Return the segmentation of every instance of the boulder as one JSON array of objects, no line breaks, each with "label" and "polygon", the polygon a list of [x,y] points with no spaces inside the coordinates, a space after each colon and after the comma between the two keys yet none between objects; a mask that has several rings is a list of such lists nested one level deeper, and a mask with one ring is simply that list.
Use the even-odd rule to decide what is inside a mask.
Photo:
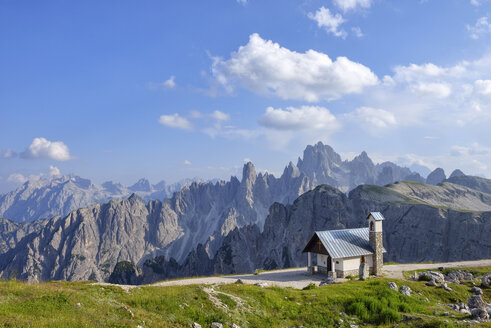
[{"label": "boulder", "polygon": [[195,322],[192,324],[192,328],[201,328],[201,325]]},{"label": "boulder", "polygon": [[468,302],[467,303],[470,309],[479,308],[486,309],[487,305],[482,299],[481,295],[472,295],[468,300]]},{"label": "boulder", "polygon": [[398,291],[398,287],[396,283],[392,282],[389,282],[388,284],[389,288],[393,290]]},{"label": "boulder", "polygon": [[490,288],[491,286],[491,272],[489,272],[483,276],[482,279],[482,286],[486,288]]},{"label": "boulder", "polygon": [[411,296],[411,289],[407,286],[402,286],[400,290],[401,294],[408,296]]},{"label": "boulder", "polygon": [[433,280],[438,283],[440,283],[444,281],[445,280],[445,276],[442,273],[434,271],[428,271],[421,273],[420,277],[421,276],[430,278],[429,279],[429,280]]},{"label": "boulder", "polygon": [[483,293],[481,288],[474,286],[470,291],[476,295],[482,295]]},{"label": "boulder", "polygon": [[428,286],[433,286],[433,287],[437,286],[437,284],[435,280],[433,279],[432,279],[425,284]]},{"label": "boulder", "polygon": [[223,328],[223,324],[221,323],[216,322],[212,322],[210,326],[210,328]]},{"label": "boulder", "polygon": [[449,287],[448,286],[446,282],[444,282],[438,287],[441,288],[442,288],[447,291],[453,291],[453,289]]},{"label": "boulder", "polygon": [[474,308],[471,310],[471,314],[472,318],[479,320],[485,320],[489,319],[489,316],[488,311],[482,308]]}]

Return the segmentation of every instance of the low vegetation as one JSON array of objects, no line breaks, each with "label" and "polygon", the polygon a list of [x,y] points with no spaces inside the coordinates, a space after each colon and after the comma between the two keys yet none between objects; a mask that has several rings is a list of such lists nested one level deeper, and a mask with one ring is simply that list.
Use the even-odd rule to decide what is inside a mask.
[{"label": "low vegetation", "polygon": [[[220,322],[229,327],[234,323],[242,327],[346,327],[365,323],[367,327],[392,327],[396,324],[400,327],[459,327],[468,316],[452,311],[448,305],[466,301],[469,297],[471,283],[461,284],[450,284],[453,290],[449,292],[439,288],[425,286],[425,282],[393,280],[378,278],[364,281],[353,280],[340,284],[328,285],[321,287],[312,284],[301,290],[273,287],[261,287],[245,284],[231,284],[215,286],[192,285],[165,287],[148,286],[125,290],[119,287],[110,285],[97,285],[90,282],[53,282],[30,284],[13,280],[0,282],[0,327],[190,327],[194,321],[208,328],[212,322]],[[387,287],[390,280],[399,286],[406,285],[412,289],[412,296],[406,296]],[[491,298],[491,290],[485,288],[483,298],[489,302]],[[476,274],[489,269],[472,269]],[[444,316],[444,312],[450,312],[450,316]]]}]

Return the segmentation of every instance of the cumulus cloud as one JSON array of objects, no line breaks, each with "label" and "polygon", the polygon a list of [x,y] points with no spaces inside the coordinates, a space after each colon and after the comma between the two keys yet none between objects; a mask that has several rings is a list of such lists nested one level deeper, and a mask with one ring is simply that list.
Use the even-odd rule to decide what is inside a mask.
[{"label": "cumulus cloud", "polygon": [[21,157],[29,159],[51,159],[55,160],[62,161],[70,160],[71,158],[68,147],[64,143],[60,141],[56,141],[52,142],[44,138],[34,138],[32,142],[25,151],[21,153]]},{"label": "cumulus cloud", "polygon": [[361,93],[367,87],[378,84],[378,78],[369,68],[359,63],[354,62],[345,57],[338,57],[334,62],[326,54],[312,50],[302,53],[295,52],[283,47],[276,43],[262,39],[258,34],[252,34],[247,44],[231,54],[229,59],[214,58],[212,69],[213,76],[228,92],[232,92],[236,84],[260,94],[275,96],[282,99],[292,99],[312,102],[335,99],[347,94]]},{"label": "cumulus cloud", "polygon": [[175,128],[186,130],[190,130],[194,127],[193,126],[189,120],[184,117],[180,116],[178,113],[176,113],[169,115],[161,115],[159,119],[159,123],[165,126]]},{"label": "cumulus cloud", "polygon": [[348,34],[342,29],[340,29],[340,25],[344,23],[345,21],[342,16],[337,12],[334,16],[328,8],[322,7],[315,12],[315,14],[311,13],[308,14],[308,17],[313,20],[316,21],[319,28],[324,28],[327,33],[331,33],[335,36],[345,38]]},{"label": "cumulus cloud", "polygon": [[451,92],[451,88],[449,84],[445,83],[418,83],[418,84],[411,86],[413,93],[423,96],[439,98],[445,98],[449,96]]},{"label": "cumulus cloud", "polygon": [[353,116],[368,128],[370,129],[374,127],[379,128],[385,128],[396,125],[397,121],[395,117],[392,113],[382,109],[367,107],[361,107],[356,109],[355,113],[351,116]]},{"label": "cumulus cloud", "polygon": [[168,89],[172,89],[176,87],[175,78],[175,76],[171,76],[168,80],[164,81],[162,85],[163,85],[164,88]]},{"label": "cumulus cloud", "polygon": [[23,184],[24,183],[29,179],[23,175],[19,173],[13,173],[9,175],[7,179],[8,182],[19,183]]},{"label": "cumulus cloud", "polygon": [[480,38],[482,36],[486,34],[491,33],[491,23],[488,22],[488,17],[480,17],[473,26],[469,25],[466,26],[471,38],[476,40]]},{"label": "cumulus cloud", "polygon": [[54,166],[50,165],[49,168],[49,175],[52,176],[61,176],[61,172],[60,169]]},{"label": "cumulus cloud", "polygon": [[227,114],[218,110],[215,110],[211,115],[211,117],[218,121],[226,121],[230,119],[230,116]]},{"label": "cumulus cloud", "polygon": [[6,159],[13,158],[17,156],[17,153],[11,150],[12,149],[7,149],[5,150],[0,150],[0,157]]},{"label": "cumulus cloud", "polygon": [[371,4],[372,4],[372,0],[334,0],[334,4],[339,8],[345,12],[352,10],[355,10],[359,8],[370,8]]},{"label": "cumulus cloud", "polygon": [[339,124],[335,117],[327,108],[316,106],[302,106],[301,108],[287,107],[285,110],[280,108],[276,109],[272,107],[267,107],[265,114],[259,119],[259,124],[265,127],[277,130],[297,130],[320,129],[328,129],[333,130],[338,128]]},{"label": "cumulus cloud", "polygon": [[485,95],[491,95],[491,80],[480,80],[480,79],[475,81],[475,89],[478,94]]},{"label": "cumulus cloud", "polygon": [[184,160],[183,163],[183,165],[190,166],[188,165],[192,165],[192,163],[188,160]]}]

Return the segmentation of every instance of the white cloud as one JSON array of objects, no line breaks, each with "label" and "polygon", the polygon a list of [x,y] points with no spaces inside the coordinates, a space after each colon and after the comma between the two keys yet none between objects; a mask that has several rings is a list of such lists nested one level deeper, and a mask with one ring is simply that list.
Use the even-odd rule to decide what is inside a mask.
[{"label": "white cloud", "polygon": [[175,78],[175,76],[171,76],[168,80],[164,81],[162,85],[163,85],[164,88],[168,89],[172,89],[176,87]]},{"label": "white cloud", "polygon": [[343,29],[339,29],[341,24],[343,24],[345,21],[342,16],[337,12],[334,16],[328,8],[322,7],[315,12],[315,14],[311,13],[308,14],[308,17],[313,20],[316,21],[319,28],[324,28],[327,33],[331,33],[335,36],[345,38],[348,34]]},{"label": "white cloud", "polygon": [[470,0],[471,5],[475,6],[479,6],[483,4],[485,2],[490,1],[488,0]]},{"label": "white cloud", "polygon": [[191,110],[189,114],[189,117],[193,119],[203,118],[201,117],[203,116],[200,111],[195,110]]},{"label": "white cloud", "polygon": [[190,166],[188,165],[192,165],[192,163],[188,160],[184,160],[183,163],[183,165]]},{"label": "white cloud", "polygon": [[71,158],[68,147],[64,143],[60,141],[56,141],[52,142],[44,138],[34,138],[33,141],[21,155],[21,157],[25,158],[34,159],[41,159],[41,158],[57,160],[62,161],[70,160]]},{"label": "white cloud", "polygon": [[439,98],[445,98],[449,96],[451,92],[451,88],[449,84],[445,83],[425,83],[421,82],[411,87],[413,93],[423,96]]},{"label": "white cloud", "polygon": [[376,128],[385,128],[396,125],[397,121],[394,115],[386,110],[368,107],[361,107],[357,108],[353,116],[363,124],[370,130],[375,127]]},{"label": "white cloud", "polygon": [[236,2],[243,5],[247,4],[248,0],[236,0]]},{"label": "white cloud", "polygon": [[28,180],[25,176],[19,173],[13,173],[12,175],[11,173],[7,179],[8,182],[19,183],[23,184],[24,183]]},{"label": "white cloud", "polygon": [[230,119],[230,116],[227,114],[218,110],[215,110],[211,115],[211,117],[218,121],[226,121]]},{"label": "white cloud", "polygon": [[339,124],[335,117],[327,108],[316,106],[303,106],[300,108],[288,107],[284,110],[280,108],[276,109],[272,107],[267,107],[265,114],[259,119],[259,124],[265,127],[277,130],[298,130],[321,129],[327,129],[334,130],[338,128]]},{"label": "white cloud", "polygon": [[187,130],[189,130],[193,128],[193,126],[189,120],[181,116],[177,113],[175,113],[171,115],[161,115],[159,119],[159,123],[165,126],[169,127],[182,129]]},{"label": "white cloud", "polygon": [[353,33],[354,33],[356,37],[360,38],[363,37],[363,34],[360,27],[352,27],[352,29],[351,29]]},{"label": "white cloud", "polygon": [[373,0],[334,0],[334,4],[339,8],[345,12],[352,10],[355,10],[360,7],[361,8],[370,8],[372,1]]},{"label": "white cloud", "polygon": [[351,61],[345,57],[338,57],[334,62],[326,54],[311,50],[304,53],[299,53],[282,47],[278,44],[263,39],[257,34],[252,34],[248,43],[244,46],[239,47],[238,51],[232,53],[230,59],[226,60],[215,58],[212,68],[213,76],[228,92],[232,92],[236,84],[260,94],[275,96],[282,99],[291,99],[315,102],[322,100],[331,100],[347,94],[361,93],[367,87],[378,84],[378,78],[367,66]]},{"label": "white cloud", "polygon": [[491,95],[491,80],[476,80],[474,86],[475,84],[475,89],[478,94],[485,95]]},{"label": "white cloud", "polygon": [[54,166],[50,165],[49,168],[49,175],[52,176],[61,176],[61,172],[60,169]]},{"label": "white cloud", "polygon": [[0,157],[6,159],[13,158],[17,156],[17,153],[16,153],[10,149],[5,149],[7,150],[0,150]]},{"label": "white cloud", "polygon": [[170,78],[163,82],[157,82],[159,83],[153,82],[149,82],[147,85],[147,87],[151,90],[159,90],[163,89],[166,90],[170,89],[174,89],[177,85],[175,81],[175,76],[171,76]]},{"label": "white cloud", "polygon": [[486,34],[491,33],[491,23],[488,22],[488,17],[480,17],[473,26],[468,25],[466,26],[471,38],[476,40],[480,37]]}]

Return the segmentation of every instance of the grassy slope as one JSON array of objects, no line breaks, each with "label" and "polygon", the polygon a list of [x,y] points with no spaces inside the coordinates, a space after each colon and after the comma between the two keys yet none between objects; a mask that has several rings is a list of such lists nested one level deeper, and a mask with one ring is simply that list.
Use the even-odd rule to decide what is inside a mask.
[{"label": "grassy slope", "polygon": [[[196,285],[167,287],[148,287],[136,288],[126,292],[115,286],[102,286],[84,282],[55,282],[32,284],[14,281],[0,282],[0,327],[137,327],[188,327],[195,321],[207,328],[213,321],[223,322],[226,327],[234,323],[244,327],[297,327],[301,325],[309,327],[332,327],[344,320],[340,326],[368,322],[372,326],[393,326],[397,321],[400,327],[451,327],[455,323],[465,319],[465,315],[451,311],[447,304],[466,301],[470,295],[470,285],[451,285],[453,292],[447,292],[442,289],[425,286],[424,282],[389,280],[401,285],[409,285],[413,291],[413,297],[404,296],[387,288],[387,279],[372,279],[368,281],[355,281],[304,290],[296,290],[289,288],[261,288],[253,285],[233,284],[210,287]],[[485,290],[484,300],[491,301],[491,290]],[[405,315],[419,319],[407,322],[401,321]],[[446,311],[453,313],[454,318],[441,316]],[[126,308],[135,313],[133,318]],[[448,326],[443,320],[449,320]]]}]

